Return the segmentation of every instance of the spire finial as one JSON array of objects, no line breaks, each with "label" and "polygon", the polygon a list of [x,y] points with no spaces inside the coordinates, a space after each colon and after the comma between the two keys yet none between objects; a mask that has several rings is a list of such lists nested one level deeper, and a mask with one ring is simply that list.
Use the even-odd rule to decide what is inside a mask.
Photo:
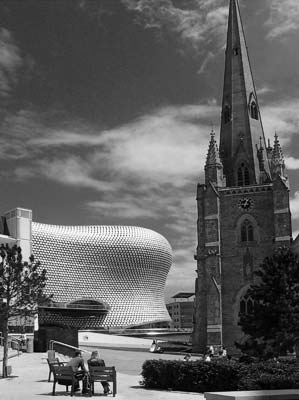
[{"label": "spire finial", "polygon": [[220,160],[219,152],[217,144],[215,138],[215,133],[212,127],[210,134],[210,140],[207,158],[206,163],[206,165],[211,165],[222,164]]},{"label": "spire finial", "polygon": [[271,161],[271,168],[274,175],[279,175],[282,177],[284,177],[285,164],[282,150],[278,137],[277,131],[275,131],[274,139],[274,143]]}]

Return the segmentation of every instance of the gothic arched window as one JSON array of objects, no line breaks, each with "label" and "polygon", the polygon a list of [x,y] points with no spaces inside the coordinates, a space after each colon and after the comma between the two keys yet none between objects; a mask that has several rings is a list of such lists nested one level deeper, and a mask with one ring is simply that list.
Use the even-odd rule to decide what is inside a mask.
[{"label": "gothic arched window", "polygon": [[259,115],[257,103],[256,99],[254,95],[254,93],[251,93],[249,97],[249,102],[248,104],[250,116],[253,119],[259,120]]},{"label": "gothic arched window", "polygon": [[246,167],[244,163],[243,162],[239,168],[238,167],[237,176],[237,181],[238,186],[246,186],[250,184],[249,179],[249,171],[247,167]]},{"label": "gothic arched window", "polygon": [[254,310],[254,301],[251,297],[246,294],[240,299],[239,311],[240,315],[245,315],[252,314]]},{"label": "gothic arched window", "polygon": [[259,119],[258,114],[258,110],[257,105],[253,100],[250,105],[250,112],[251,118],[258,120]]},{"label": "gothic arched window", "polygon": [[245,219],[242,224],[241,227],[241,242],[250,242],[254,241],[254,231],[253,227],[251,223],[248,219]]},{"label": "gothic arched window", "polygon": [[230,122],[231,118],[231,111],[229,106],[227,104],[224,108],[224,122],[225,124],[229,122]]}]

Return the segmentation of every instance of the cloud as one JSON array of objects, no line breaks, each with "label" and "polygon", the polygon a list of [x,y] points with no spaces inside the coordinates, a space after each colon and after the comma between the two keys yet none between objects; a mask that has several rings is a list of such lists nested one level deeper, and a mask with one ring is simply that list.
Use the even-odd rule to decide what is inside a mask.
[{"label": "cloud", "polygon": [[[118,163],[113,168],[117,167],[136,176],[158,182],[172,182],[173,185],[178,186],[186,184],[191,176],[199,172],[199,159],[205,156],[206,150],[202,149],[199,144],[204,137],[208,138],[209,125],[201,122],[195,123],[198,116],[198,110],[195,106],[192,110],[188,109],[183,110],[167,109],[163,110],[155,115],[145,116],[132,124],[122,128],[119,132],[119,140],[115,141],[110,149],[112,159]],[[182,114],[176,114],[177,111]],[[192,115],[188,115],[190,111]],[[121,139],[125,136],[125,140]]]},{"label": "cloud", "polygon": [[90,210],[93,213],[97,213],[98,216],[103,217],[109,217],[120,218],[133,219],[140,218],[138,219],[151,218],[157,218],[158,213],[153,207],[147,208],[145,203],[141,197],[137,198],[131,194],[123,197],[119,201],[112,198],[107,199],[107,192],[105,196],[106,200],[100,201],[92,201],[86,203],[86,208]]},{"label": "cloud", "polygon": [[257,94],[258,96],[262,96],[266,94],[273,93],[274,90],[266,86],[264,86],[257,90]]},{"label": "cloud", "polygon": [[299,191],[297,191],[294,193],[294,197],[290,199],[290,208],[292,216],[292,219],[299,219]]},{"label": "cloud", "polygon": [[179,248],[175,248],[174,255],[174,263],[169,272],[167,279],[166,291],[165,292],[166,301],[169,301],[172,296],[177,293],[183,291],[194,291],[195,286],[196,272],[197,265],[194,259],[194,248],[190,246],[183,246]]},{"label": "cloud", "polygon": [[[78,7],[82,10],[83,10],[91,17],[96,19],[99,26],[101,26],[106,32],[107,28],[105,22],[105,17],[113,15],[113,10],[111,7],[111,3],[109,2],[96,2],[88,0],[80,0],[78,4]],[[113,3],[112,7],[116,5],[114,4]]]},{"label": "cloud", "polygon": [[202,63],[200,68],[199,69],[197,73],[199,74],[197,75],[200,75],[204,73],[205,71],[206,73],[206,68],[210,61],[215,57],[214,53],[210,52],[209,51],[206,57]]},{"label": "cloud", "polygon": [[206,45],[214,41],[216,46],[220,49],[223,45],[226,29],[228,10],[225,0],[193,0],[188,3],[188,8],[181,4],[180,7],[175,5],[180,3],[169,0],[122,0],[122,3],[131,11],[135,12],[138,18],[137,22],[147,28],[157,29],[163,35],[171,35],[176,37],[179,41],[181,45],[189,45],[194,49],[199,50]]},{"label": "cloud", "polygon": [[294,157],[286,157],[285,160],[286,168],[290,170],[295,170],[299,169],[299,159],[295,159]]},{"label": "cloud", "polygon": [[9,95],[12,89],[15,85],[17,81],[17,70],[21,67],[23,63],[19,48],[18,48],[13,39],[12,35],[10,31],[2,27],[0,30],[0,90],[1,96],[5,97]]},{"label": "cloud", "polygon": [[80,156],[76,156],[70,155],[64,159],[54,158],[56,157],[51,158],[44,156],[43,159],[33,159],[31,163],[27,162],[21,166],[16,166],[14,170],[14,175],[17,179],[22,181],[32,179],[38,179],[47,180],[58,183],[64,186],[71,186],[75,188],[86,188],[94,190],[98,192],[116,192],[119,188],[116,182],[105,181],[100,175],[92,157],[88,161]]},{"label": "cloud", "polygon": [[[108,173],[114,176],[128,177],[132,180],[171,184],[178,187],[183,186],[202,172],[203,166],[200,160],[205,159],[207,149],[201,146],[202,141],[208,142],[210,127],[213,121],[218,119],[218,110],[213,101],[209,105],[190,105],[171,107],[164,107],[121,126],[97,132],[94,127],[82,124],[61,128],[47,125],[40,114],[30,111],[22,111],[13,116],[7,116],[1,128],[3,133],[2,141],[5,151],[2,155],[2,159],[17,158],[30,158],[34,155],[45,156],[49,160],[49,154],[53,154],[51,164],[61,166],[68,160],[70,151],[80,150],[81,161],[74,164],[74,157],[69,162],[77,171],[77,175],[65,181],[74,184],[77,177],[81,183],[79,170],[80,164],[85,174],[87,170],[86,164],[90,166],[90,172],[94,168]],[[43,169],[48,179],[50,175],[59,180],[61,175],[50,169]],[[94,188],[101,188],[96,184],[90,182]]]},{"label": "cloud", "polygon": [[[40,132],[43,132],[43,127],[40,123],[38,113],[27,110],[21,110],[11,114],[2,110],[4,116],[3,117],[0,124],[0,160],[19,159],[30,157],[30,153],[31,151],[27,142],[33,137],[38,136]],[[32,152],[34,152],[33,148]]]},{"label": "cloud", "polygon": [[289,143],[293,135],[297,134],[299,127],[299,119],[298,117],[299,99],[293,99],[285,100],[274,102],[262,107],[261,113],[266,135],[269,137],[273,137],[276,131],[278,135],[281,143],[281,144],[285,144]]},{"label": "cloud", "polygon": [[266,26],[270,28],[267,36],[269,40],[270,39],[283,38],[287,35],[293,33],[298,30],[299,24],[299,7],[298,0],[286,0],[282,1],[280,0],[267,0],[270,8],[270,14],[269,18],[266,22]]},{"label": "cloud", "polygon": [[95,176],[97,171],[97,169],[94,164],[92,158],[89,160],[85,160],[78,156],[71,156],[63,160],[55,159],[48,159],[35,162],[33,169],[32,167],[32,175],[37,176],[39,175],[44,178],[60,183],[60,184],[72,186],[80,188],[86,188],[93,189],[97,191],[108,192],[117,190],[117,185],[103,179]]}]

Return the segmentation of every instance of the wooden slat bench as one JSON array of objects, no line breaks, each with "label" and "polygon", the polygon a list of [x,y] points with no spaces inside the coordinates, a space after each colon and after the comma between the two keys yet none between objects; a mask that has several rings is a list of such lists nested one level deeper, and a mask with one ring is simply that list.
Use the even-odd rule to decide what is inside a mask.
[{"label": "wooden slat bench", "polygon": [[71,366],[54,366],[53,369],[54,378],[52,394],[54,397],[55,395],[56,384],[62,385],[66,386],[66,392],[68,392],[69,385],[71,387],[71,391],[70,393],[72,397],[73,395],[75,390],[75,386],[78,381],[83,379],[83,374],[81,378],[79,378],[73,370]]},{"label": "wooden slat bench", "polygon": [[283,389],[281,390],[265,390],[249,391],[215,392],[205,392],[204,396],[206,400],[299,400],[299,389]]},{"label": "wooden slat bench", "polygon": [[56,359],[50,361],[48,358],[47,361],[49,367],[49,371],[48,382],[50,382],[51,376],[52,373],[54,377],[54,366],[64,366],[68,363],[60,361],[58,358],[54,358]]},{"label": "wooden slat bench", "polygon": [[112,382],[113,384],[113,396],[114,398],[117,391],[116,375],[116,371],[114,366],[110,367],[89,366],[90,389],[90,396],[95,393],[94,392],[94,383],[103,381]]}]

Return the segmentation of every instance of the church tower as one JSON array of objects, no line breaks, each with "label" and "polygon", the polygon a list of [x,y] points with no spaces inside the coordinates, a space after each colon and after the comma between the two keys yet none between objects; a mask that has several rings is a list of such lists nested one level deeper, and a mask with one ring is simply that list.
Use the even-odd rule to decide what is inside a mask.
[{"label": "church tower", "polygon": [[246,297],[246,292],[253,279],[253,271],[258,268],[265,257],[272,254],[275,246],[291,245],[291,219],[289,203],[289,189],[281,147],[276,132],[273,147],[266,145],[259,106],[251,69],[239,8],[237,0],[230,0],[228,24],[221,120],[220,145],[218,150],[214,132],[211,135],[205,167],[205,182],[197,185],[197,204],[198,214],[197,227],[198,243],[195,258],[197,262],[197,276],[195,288],[193,351],[205,352],[207,344],[224,345],[231,352],[236,352],[234,341],[241,341],[243,334],[238,324],[239,314],[249,312],[252,305],[251,299]]}]

